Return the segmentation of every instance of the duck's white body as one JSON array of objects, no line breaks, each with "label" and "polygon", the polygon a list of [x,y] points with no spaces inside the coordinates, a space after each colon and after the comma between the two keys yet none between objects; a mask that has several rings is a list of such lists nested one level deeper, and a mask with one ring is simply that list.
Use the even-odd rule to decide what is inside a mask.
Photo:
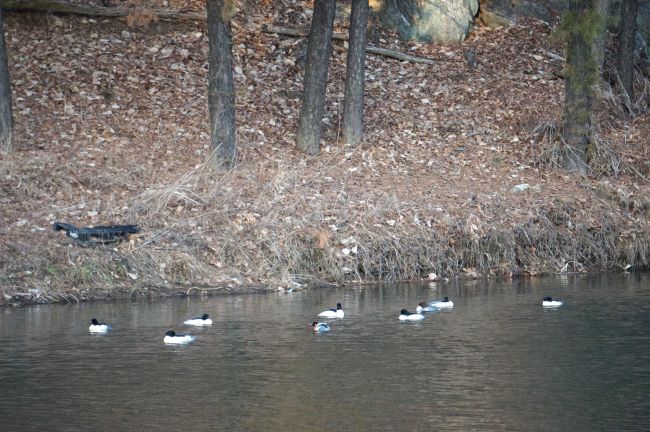
[{"label": "duck's white body", "polygon": [[335,308],[329,309],[318,314],[319,317],[330,318],[344,318],[344,312],[341,307],[341,303],[337,303],[337,307]]},{"label": "duck's white body", "polygon": [[419,321],[423,319],[424,319],[424,315],[423,315],[419,313],[411,313],[405,310],[402,310],[399,316],[399,320],[402,321]]},{"label": "duck's white body", "polygon": [[191,335],[185,334],[176,334],[172,331],[168,331],[163,340],[165,344],[184,344],[192,342],[196,337]]},{"label": "duck's white body", "polygon": [[111,328],[112,327],[106,324],[100,324],[98,325],[90,325],[89,328],[89,332],[94,333],[104,333],[108,332]]},{"label": "duck's white body", "polygon": [[446,299],[448,300],[436,301],[433,302],[429,305],[431,306],[438,309],[451,308],[455,307],[453,301]]},{"label": "duck's white body", "polygon": [[326,332],[330,331],[330,329],[329,325],[325,323],[320,323],[316,322],[311,326],[313,327],[313,331],[317,333]]},{"label": "duck's white body", "polygon": [[341,309],[335,311],[331,310],[327,310],[322,312],[318,314],[319,317],[330,318],[344,318],[344,314],[343,310],[339,310]]},{"label": "duck's white body", "polygon": [[544,307],[559,307],[563,305],[565,303],[561,300],[556,300],[558,299],[554,300],[543,300],[542,305]]},{"label": "duck's white body", "polygon": [[92,319],[92,323],[89,327],[89,332],[94,333],[105,333],[112,329],[112,328],[109,324],[103,323],[99,323],[96,319]]},{"label": "duck's white body", "polygon": [[186,325],[197,326],[205,326],[212,325],[212,321],[208,316],[206,313],[203,317],[197,317],[184,321],[185,326]]}]

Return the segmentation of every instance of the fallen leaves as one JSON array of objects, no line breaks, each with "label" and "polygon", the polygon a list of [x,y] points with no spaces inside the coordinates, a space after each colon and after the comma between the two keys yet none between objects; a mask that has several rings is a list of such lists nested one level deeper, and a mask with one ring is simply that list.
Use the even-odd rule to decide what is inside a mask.
[{"label": "fallen leaves", "polygon": [[[308,235],[313,246],[326,256],[340,252],[339,270],[356,276],[356,262],[368,247],[359,233],[377,232],[401,247],[400,238],[453,235],[459,229],[476,241],[492,230],[508,231],[535,218],[537,210],[544,205],[561,228],[580,220],[597,227],[596,215],[614,211],[622,224],[630,224],[628,239],[647,229],[648,185],[634,186],[634,177],[611,179],[600,200],[592,200],[594,192],[579,186],[594,180],[557,175],[548,167],[533,165],[531,131],[537,122],[558,117],[562,107],[563,81],[546,79],[562,66],[548,55],[547,30],[542,24],[524,20],[514,27],[491,30],[479,28],[464,44],[444,46],[401,42],[380,28],[378,42],[384,47],[435,59],[436,65],[422,65],[368,56],[364,140],[360,147],[350,148],[338,143],[342,112],[346,49],[335,49],[330,67],[321,156],[308,157],[293,148],[302,89],[301,40],[235,27],[233,48],[239,166],[225,176],[211,173],[202,166],[210,146],[207,107],[207,36],[204,23],[149,23],[148,27],[130,27],[122,20],[46,16],[27,26],[22,15],[8,15],[6,26],[15,108],[18,151],[14,156],[0,156],[1,247],[3,271],[40,276],[35,254],[60,256],[60,240],[39,229],[61,219],[80,225],[135,221],[148,229],[144,235],[110,253],[152,260],[158,264],[128,271],[144,284],[156,274],[165,281],[195,273],[198,281],[210,277],[203,264],[220,273],[219,280],[239,274],[254,281],[276,278],[296,263],[291,244]],[[268,22],[306,28],[312,12],[300,2],[294,1],[275,18],[272,10],[261,6],[254,18],[258,25]],[[625,132],[626,146],[646,147],[644,123],[623,125],[612,121],[611,135]],[[172,6],[203,8],[202,2],[172,2]],[[525,193],[509,194],[514,185],[533,184]],[[477,63],[470,69],[463,52],[473,51]],[[431,273],[437,280],[440,269],[421,269],[423,275]],[[577,206],[571,213],[564,207],[568,200]],[[465,275],[474,276],[476,268],[465,267]],[[205,253],[205,263],[190,262]],[[458,247],[455,239],[449,238],[449,247]]]}]

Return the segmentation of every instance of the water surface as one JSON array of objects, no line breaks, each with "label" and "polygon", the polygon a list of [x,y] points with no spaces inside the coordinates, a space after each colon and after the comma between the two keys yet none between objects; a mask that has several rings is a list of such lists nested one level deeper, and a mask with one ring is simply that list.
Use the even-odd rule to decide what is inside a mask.
[{"label": "water surface", "polygon": [[[350,430],[395,431],[465,430],[576,431],[648,430],[650,417],[650,280],[647,274],[557,277],[509,282],[482,281],[455,283],[365,286],[284,294],[260,295],[0,309],[0,431],[131,431],[154,430],[214,431],[227,430],[300,431]],[[418,301],[437,299],[447,295],[456,303],[453,310],[429,314],[421,323],[400,323],[397,318],[400,308],[414,309]],[[309,328],[317,313],[341,301],[346,314],[344,320],[330,320],[332,332],[315,336]],[[166,330],[190,331],[199,337],[193,344],[181,347],[165,346],[161,340]],[[191,329],[182,325],[183,320],[206,312],[212,316],[215,325],[204,329]],[[106,335],[88,334],[88,325],[92,317],[112,323],[115,329]],[[556,310],[542,309],[541,300],[546,294],[566,299],[566,305]]]}]

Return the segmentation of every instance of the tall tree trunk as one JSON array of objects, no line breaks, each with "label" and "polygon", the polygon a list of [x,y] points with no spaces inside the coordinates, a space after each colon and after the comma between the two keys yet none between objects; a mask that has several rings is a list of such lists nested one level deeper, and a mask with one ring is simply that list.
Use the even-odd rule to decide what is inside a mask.
[{"label": "tall tree trunk", "polygon": [[563,24],[567,39],[566,43],[567,57],[565,88],[565,114],[564,137],[568,145],[565,149],[564,158],[565,166],[568,170],[585,174],[589,171],[589,161],[592,150],[593,127],[592,123],[593,111],[593,85],[598,81],[598,65],[592,45],[603,26],[603,19],[593,8],[592,0],[571,0],[569,9],[565,16]]},{"label": "tall tree trunk", "polygon": [[8,68],[8,64],[6,46],[4,36],[4,18],[2,8],[0,8],[0,151],[9,152],[13,151],[13,141],[12,137],[13,127],[12,104],[10,80]]},{"label": "tall tree trunk", "polygon": [[235,10],[234,0],[207,0],[207,6],[209,49],[208,60],[209,64],[208,85],[208,98],[211,132],[211,152],[209,161],[216,169],[229,169],[233,167],[236,161],[235,110],[234,85],[232,67],[232,37],[230,20]]},{"label": "tall tree trunk", "polygon": [[[595,54],[599,72],[599,76],[602,77],[605,57],[605,46],[607,35],[607,31],[606,26],[595,39],[592,45]],[[602,18],[604,23],[606,23],[609,15],[609,10],[610,0],[594,0],[594,9]]]},{"label": "tall tree trunk", "polygon": [[621,21],[618,42],[619,48],[618,52],[617,67],[623,89],[627,95],[631,104],[634,100],[633,76],[634,78],[634,58],[635,42],[637,26],[636,20],[639,8],[639,0],[623,0],[621,6]]},{"label": "tall tree trunk", "polygon": [[297,138],[297,147],[303,151],[314,155],[319,153],[320,149],[321,124],[324,111],[324,105],[328,71],[328,67],[332,46],[331,38],[336,4],[335,0],[315,0],[305,68],[304,86]]},{"label": "tall tree trunk", "polygon": [[344,109],[342,130],[344,139],[348,144],[355,145],[359,143],[363,134],[363,112],[365,69],[365,54],[367,42],[367,27],[369,12],[368,0],[353,0],[350,20],[349,39],[349,48],[347,56]]}]

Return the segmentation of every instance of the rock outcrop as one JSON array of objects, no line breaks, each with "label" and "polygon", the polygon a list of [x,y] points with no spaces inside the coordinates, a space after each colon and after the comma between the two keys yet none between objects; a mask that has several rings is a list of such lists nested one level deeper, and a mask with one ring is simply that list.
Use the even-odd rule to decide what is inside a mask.
[{"label": "rock outcrop", "polygon": [[385,25],[395,29],[403,40],[414,40],[426,42],[462,42],[470,31],[479,9],[479,0],[385,0],[381,8],[380,14]]}]

